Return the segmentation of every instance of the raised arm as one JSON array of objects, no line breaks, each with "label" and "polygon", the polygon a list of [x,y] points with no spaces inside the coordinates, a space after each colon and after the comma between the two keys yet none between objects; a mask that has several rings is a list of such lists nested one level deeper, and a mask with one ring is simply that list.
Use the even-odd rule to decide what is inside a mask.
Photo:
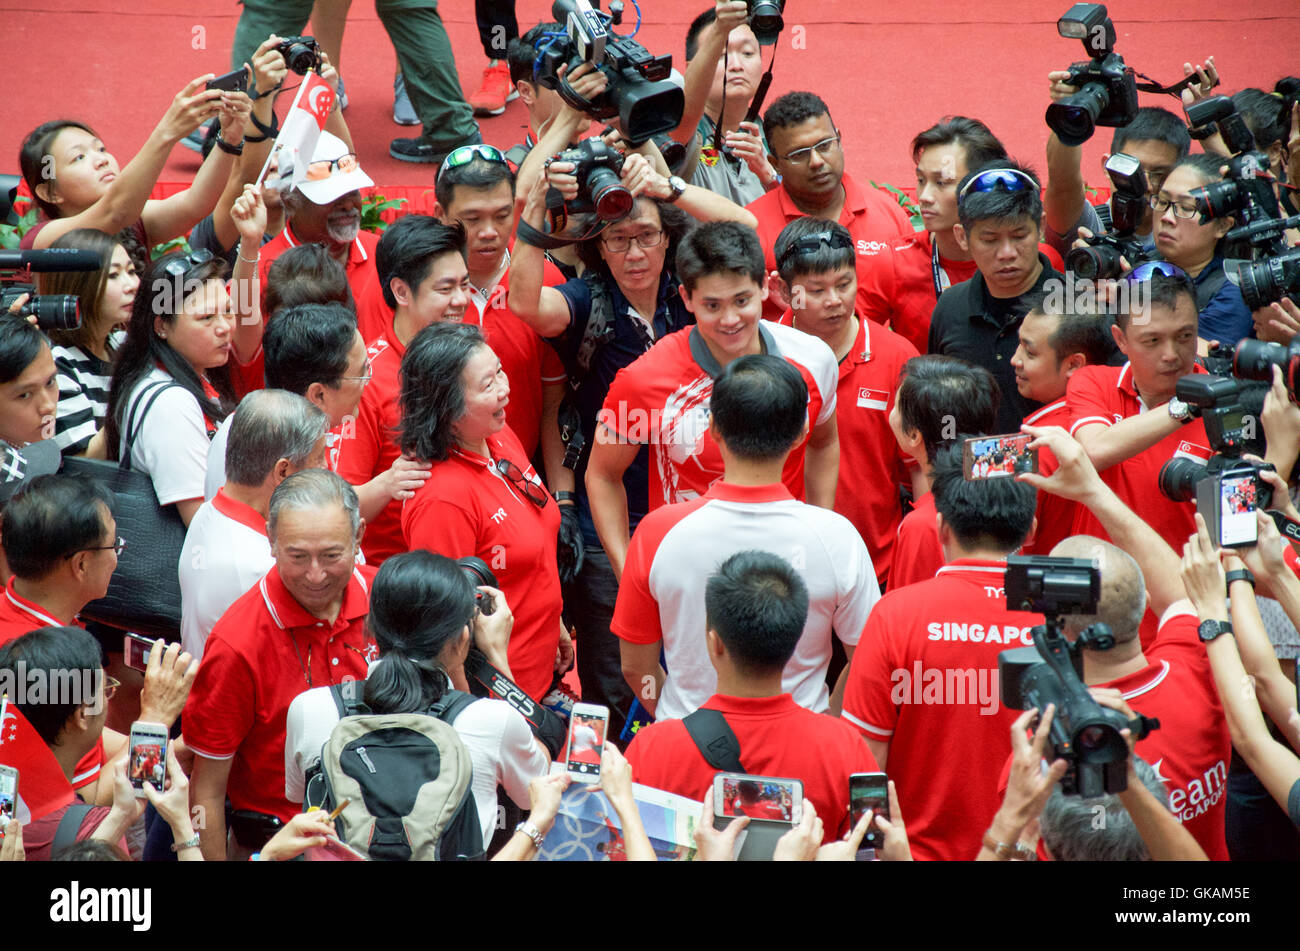
[{"label": "raised arm", "polygon": [[[510,259],[508,304],[509,310],[545,338],[558,336],[567,330],[572,319],[569,305],[563,294],[553,288],[544,286],[544,255],[542,249],[533,246],[522,240],[516,240]],[[537,177],[527,197],[520,220],[543,232],[545,225],[545,194],[549,186],[545,176]]]},{"label": "raised arm", "polygon": [[[1047,227],[1056,234],[1068,236],[1081,216],[1086,198],[1082,167],[1082,148],[1064,145],[1054,132],[1050,132],[1046,144],[1047,180],[1044,192],[1044,214]],[[1067,83],[1070,74],[1066,71],[1051,71],[1049,75],[1050,97],[1056,102],[1076,92],[1078,88]]]}]

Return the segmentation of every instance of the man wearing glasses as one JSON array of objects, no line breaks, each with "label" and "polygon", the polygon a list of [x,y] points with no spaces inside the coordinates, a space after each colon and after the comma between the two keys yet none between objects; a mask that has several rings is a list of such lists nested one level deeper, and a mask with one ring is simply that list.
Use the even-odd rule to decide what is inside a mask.
[{"label": "man wearing glasses", "polygon": [[1064,279],[1039,248],[1042,206],[1037,179],[1024,167],[1000,160],[968,174],[958,186],[958,224],[953,227],[957,240],[971,255],[977,270],[972,278],[942,292],[932,315],[927,352],[963,359],[988,370],[997,379],[1002,395],[995,424],[996,433],[1017,432],[1025,416],[1041,406],[1020,393],[1012,360],[1019,343],[1018,332],[1027,308],[1022,298],[1033,292],[1042,292],[1048,281]]},{"label": "man wearing glasses", "polygon": [[[909,218],[894,199],[878,189],[862,189],[845,170],[841,139],[824,102],[811,92],[792,92],[778,98],[763,115],[764,131],[772,152],[770,161],[781,179],[781,185],[746,206],[756,217],[769,275],[777,270],[773,248],[782,229],[797,217],[810,216],[839,222],[849,230],[855,242],[859,283],[858,313],[870,316],[873,312],[863,290],[873,269],[880,267],[892,268],[893,241],[914,234]],[[769,320],[779,320],[787,302],[768,296],[762,315]]]}]

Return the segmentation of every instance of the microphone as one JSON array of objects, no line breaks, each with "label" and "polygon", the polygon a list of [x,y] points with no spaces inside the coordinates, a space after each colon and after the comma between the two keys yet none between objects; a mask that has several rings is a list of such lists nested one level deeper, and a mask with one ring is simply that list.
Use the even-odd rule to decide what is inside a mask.
[{"label": "microphone", "polygon": [[87,250],[71,249],[13,250],[0,248],[0,270],[30,270],[36,272],[81,271],[92,271],[101,269],[103,262],[99,253]]}]

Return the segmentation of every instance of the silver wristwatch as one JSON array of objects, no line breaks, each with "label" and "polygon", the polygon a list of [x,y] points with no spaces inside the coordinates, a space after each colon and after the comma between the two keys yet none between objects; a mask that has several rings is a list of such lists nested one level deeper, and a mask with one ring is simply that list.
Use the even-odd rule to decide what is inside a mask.
[{"label": "silver wristwatch", "polygon": [[683,179],[676,175],[672,175],[667,179],[671,192],[669,197],[664,200],[670,203],[676,203],[685,191],[687,184]]},{"label": "silver wristwatch", "polygon": [[1186,402],[1176,397],[1172,397],[1167,404],[1169,416],[1174,420],[1184,424],[1190,421],[1192,417],[1190,408]]},{"label": "silver wristwatch", "polygon": [[536,849],[541,850],[544,839],[543,833],[530,821],[526,821],[519,823],[516,827],[516,832],[522,832],[531,839]]}]

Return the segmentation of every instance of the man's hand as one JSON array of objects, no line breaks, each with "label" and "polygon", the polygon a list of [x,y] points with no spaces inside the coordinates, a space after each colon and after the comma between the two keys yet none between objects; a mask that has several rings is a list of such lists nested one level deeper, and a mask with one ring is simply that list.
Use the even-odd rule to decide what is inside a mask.
[{"label": "man's hand", "polygon": [[772,861],[812,861],[816,859],[824,834],[823,822],[817,815],[811,801],[806,799],[803,802],[803,811],[800,822],[778,839]]},{"label": "man's hand", "polygon": [[1058,102],[1076,93],[1079,87],[1069,84],[1070,72],[1065,70],[1049,71],[1049,94],[1052,102]]},{"label": "man's hand", "polygon": [[335,835],[334,824],[327,819],[328,814],[321,810],[312,810],[295,816],[279,829],[261,850],[260,857],[262,861],[285,861],[295,858],[309,848],[324,846],[328,838]]},{"label": "man's hand", "polygon": [[884,834],[884,843],[877,851],[881,861],[913,861],[894,781],[889,780],[888,789],[891,819],[880,815],[875,815],[874,822]]},{"label": "man's hand", "polygon": [[[541,180],[553,187],[560,193],[565,202],[570,202],[577,198],[579,191],[579,184],[575,174],[576,167],[575,163],[564,161],[557,161],[553,157],[545,162],[545,173]],[[542,197],[544,206],[545,192],[543,188]]]},{"label": "man's hand", "polygon": [[492,600],[495,608],[491,614],[477,613],[473,623],[473,643],[495,665],[500,669],[506,658],[509,640],[514,620],[513,614],[503,592],[496,588],[483,585],[478,587],[479,591]]},{"label": "man's hand", "polygon": [[582,569],[585,557],[585,544],[578,517],[576,504],[570,500],[558,504],[561,518],[557,542],[557,561],[561,583],[571,583],[577,578]]},{"label": "man's hand", "polygon": [[630,765],[626,759],[612,742],[606,742],[603,746],[600,769],[600,787],[610,801],[620,806],[635,807],[632,785],[632,773]]},{"label": "man's hand", "polygon": [[276,48],[281,40],[277,35],[273,34],[254,51],[251,64],[253,72],[254,90],[260,98],[270,93],[282,84],[288,73],[288,69],[283,56]]},{"label": "man's hand", "polygon": [[182,710],[198,671],[199,662],[175,643],[167,644],[159,638],[151,648],[145,674],[145,682],[141,694],[140,721],[158,723],[168,728],[172,726]]},{"label": "man's hand", "polygon": [[1035,437],[1028,447],[1034,449],[1049,448],[1059,464],[1056,470],[1050,477],[1034,473],[1019,474],[1018,479],[1039,489],[1067,499],[1085,504],[1087,499],[1104,484],[1083,447],[1061,427],[1040,427],[1024,425],[1022,431]]},{"label": "man's hand", "polygon": [[1042,770],[1041,765],[1048,735],[1056,710],[1054,704],[1048,704],[1031,742],[1025,735],[1038,712],[1036,708],[1023,712],[1011,727],[1013,759],[1007,790],[1003,803],[994,819],[995,826],[1005,825],[998,836],[1001,841],[1014,842],[1026,826],[1040,815],[1053,789],[1069,765],[1065,759],[1054,760],[1046,774]]},{"label": "man's hand", "polygon": [[549,831],[557,815],[564,790],[568,788],[571,780],[567,772],[559,772],[531,779],[529,786],[530,808],[529,819],[544,836]]},{"label": "man's hand", "polygon": [[220,101],[220,121],[222,140],[235,147],[240,144],[244,135],[244,129],[252,110],[252,101],[245,92],[232,92],[226,91]]},{"label": "man's hand", "polygon": [[1291,400],[1284,383],[1282,369],[1274,365],[1272,369],[1272,382],[1264,402],[1261,419],[1270,460],[1282,470],[1293,464],[1300,453],[1300,406]]},{"label": "man's hand", "polygon": [[849,830],[842,839],[821,846],[816,850],[815,861],[854,861],[861,846],[862,841],[870,827],[873,814],[871,810],[867,810],[854,827]]},{"label": "man's hand", "polygon": [[1263,510],[1256,510],[1257,530],[1257,545],[1238,550],[1240,555],[1246,566],[1261,583],[1262,588],[1272,590],[1275,586],[1271,583],[1274,578],[1284,578],[1291,572],[1285,562],[1284,557],[1288,542],[1280,534],[1271,517]]},{"label": "man's hand", "polygon": [[760,134],[760,126],[755,122],[741,122],[738,127],[738,131],[724,133],[724,145],[732,154],[742,158],[756,176],[766,185],[776,174],[768,160],[767,153]]},{"label": "man's hand", "polygon": [[410,500],[431,475],[432,471],[428,463],[407,455],[398,457],[384,474],[384,488],[391,499],[401,501]]},{"label": "man's hand", "polygon": [[621,174],[622,183],[635,197],[644,195],[664,201],[672,195],[672,189],[667,178],[658,173],[644,156],[638,153],[632,153],[625,158]]},{"label": "man's hand", "polygon": [[167,779],[164,792],[160,792],[148,781],[144,782],[143,789],[146,797],[168,824],[178,842],[184,842],[193,836],[189,803],[189,782],[173,749],[173,744],[168,743],[167,752]]},{"label": "man's hand", "polygon": [[[608,88],[608,77],[589,63],[585,62],[576,67],[569,75],[566,64],[558,68],[557,75],[561,81],[566,81],[575,95],[589,102],[600,96]],[[553,119],[572,130],[570,138],[590,122],[590,117],[561,99],[561,106]]]},{"label": "man's hand", "polygon": [[128,827],[137,820],[144,810],[146,805],[145,798],[135,796],[135,791],[128,777],[128,752],[124,751],[117,759],[103,767],[111,771],[113,782],[113,803],[109,814],[96,830],[92,838],[115,843],[124,835]]},{"label": "man's hand", "polygon": [[1207,57],[1204,65],[1198,64],[1194,66],[1189,62],[1183,63],[1183,73],[1186,78],[1195,74],[1199,78],[1197,82],[1183,89],[1180,93],[1184,108],[1210,96],[1219,78],[1213,55]]},{"label": "man's hand", "polygon": [[10,819],[0,831],[0,862],[16,862],[25,861],[25,853],[23,844],[22,825],[17,819]]},{"label": "man's hand", "polygon": [[1228,619],[1225,573],[1218,549],[1210,538],[1206,524],[1198,511],[1195,515],[1196,532],[1184,547],[1182,566],[1182,576],[1188,596],[1195,606],[1201,619]]},{"label": "man's hand", "polygon": [[252,183],[244,185],[243,194],[235,200],[231,208],[231,216],[241,240],[246,240],[252,244],[260,244],[266,229],[267,219],[267,210],[258,187]]},{"label": "man's hand", "polygon": [[730,861],[734,859],[736,841],[740,833],[749,823],[749,816],[735,817],[725,828],[720,830],[714,828],[714,794],[712,787],[703,799],[701,815],[693,836],[696,847],[695,861]]}]

